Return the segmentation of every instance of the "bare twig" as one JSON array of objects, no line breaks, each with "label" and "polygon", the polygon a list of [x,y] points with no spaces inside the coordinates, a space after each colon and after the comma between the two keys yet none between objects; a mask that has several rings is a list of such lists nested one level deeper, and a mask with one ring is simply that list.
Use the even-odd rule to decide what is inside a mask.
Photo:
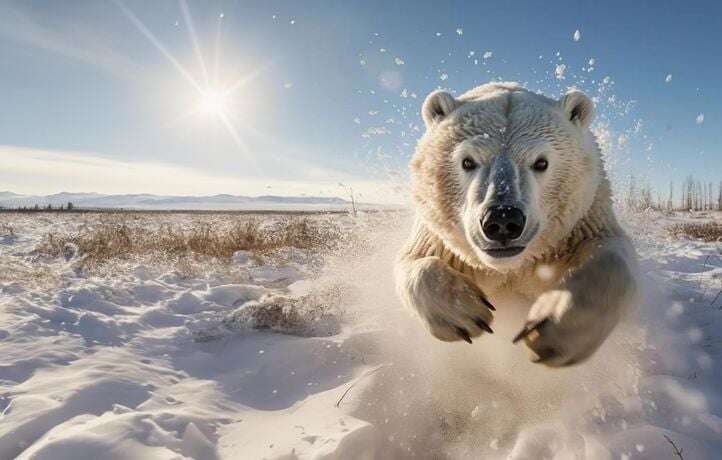
[{"label": "bare twig", "polygon": [[[719,299],[722,294],[722,290],[720,290],[709,305],[712,306],[713,306],[718,299]],[[722,309],[722,305],[720,308]]]},{"label": "bare twig", "polygon": [[683,449],[677,447],[675,443],[670,437],[665,434],[664,437],[672,447],[675,454],[680,460],[684,460],[683,453]]},{"label": "bare twig", "polygon": [[357,217],[356,201],[354,192],[353,187],[340,182],[339,186],[343,188],[349,196],[352,207],[352,213],[353,217]]},{"label": "bare twig", "polygon": [[352,382],[349,386],[343,393],[334,406],[338,408],[340,404],[345,397],[355,385],[365,378],[369,376],[383,368],[392,365],[390,364],[384,364],[377,367],[366,372],[360,377]]}]

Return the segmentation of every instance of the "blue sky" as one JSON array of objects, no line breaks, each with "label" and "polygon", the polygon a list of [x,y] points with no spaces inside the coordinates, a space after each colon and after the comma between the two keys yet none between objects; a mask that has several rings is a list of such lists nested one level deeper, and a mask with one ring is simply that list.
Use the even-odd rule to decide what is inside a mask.
[{"label": "blue sky", "polygon": [[[720,44],[722,40],[722,5],[718,2],[552,2],[530,1],[429,2],[227,1],[36,1],[7,1],[0,3],[0,54],[3,58],[0,136],[1,188],[24,193],[87,191],[112,193],[263,194],[341,195],[339,182],[350,184],[369,201],[402,201],[407,161],[423,128],[418,111],[426,93],[441,86],[457,93],[493,79],[514,80],[556,97],[573,85],[598,98],[598,128],[608,149],[613,173],[619,180],[631,173],[665,190],[670,179],[681,181],[688,173],[712,182],[722,180],[720,121],[722,113]],[[222,114],[214,109],[203,112],[209,93],[223,92],[235,82],[236,89],[221,98]]]}]

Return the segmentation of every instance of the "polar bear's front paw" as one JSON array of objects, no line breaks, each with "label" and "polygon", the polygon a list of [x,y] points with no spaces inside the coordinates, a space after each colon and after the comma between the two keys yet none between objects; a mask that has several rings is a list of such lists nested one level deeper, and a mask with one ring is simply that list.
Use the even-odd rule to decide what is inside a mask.
[{"label": "polar bear's front paw", "polygon": [[531,307],[525,327],[513,340],[515,343],[523,339],[532,352],[531,361],[553,367],[560,367],[578,363],[589,357],[601,344],[610,328],[605,327],[605,319],[596,314],[594,309],[584,308],[574,305],[572,294],[565,290],[554,290],[542,294]]},{"label": "polar bear's front paw", "polygon": [[469,343],[484,332],[494,333],[489,325],[492,321],[494,308],[481,291],[469,277],[451,268],[436,257],[430,257],[417,261],[409,276],[406,294],[408,303],[418,314],[431,334],[438,339],[444,341],[453,341],[464,340]]}]

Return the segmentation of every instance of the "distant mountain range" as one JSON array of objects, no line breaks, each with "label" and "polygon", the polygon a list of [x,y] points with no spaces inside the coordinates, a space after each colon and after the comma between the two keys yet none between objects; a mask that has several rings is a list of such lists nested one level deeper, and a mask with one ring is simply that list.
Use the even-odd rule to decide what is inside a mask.
[{"label": "distant mountain range", "polygon": [[112,208],[160,210],[294,210],[329,210],[346,209],[352,204],[346,200],[336,197],[290,196],[277,196],[269,195],[254,197],[223,194],[208,196],[175,196],[143,194],[109,195],[94,193],[69,193],[65,192],[45,196],[23,195],[5,191],[0,193],[0,207],[8,208],[27,207],[52,205],[53,207],[66,206],[70,202],[77,208]]}]

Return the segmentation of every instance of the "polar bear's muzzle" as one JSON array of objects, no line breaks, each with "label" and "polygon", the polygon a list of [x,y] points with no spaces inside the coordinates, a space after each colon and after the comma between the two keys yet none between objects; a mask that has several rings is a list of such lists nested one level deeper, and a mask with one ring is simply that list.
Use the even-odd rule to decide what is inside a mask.
[{"label": "polar bear's muzzle", "polygon": [[538,233],[540,223],[536,209],[536,202],[529,172],[520,169],[516,161],[511,159],[507,152],[499,152],[491,158],[487,167],[478,167],[476,181],[467,183],[465,206],[463,212],[463,219],[467,240],[472,243],[483,262],[491,266],[498,267],[516,263]]},{"label": "polar bear's muzzle", "polygon": [[508,241],[517,239],[522,235],[526,221],[526,217],[523,211],[517,207],[507,206],[494,206],[487,209],[481,220],[481,226],[485,237],[490,241],[499,242],[504,246]]},{"label": "polar bear's muzzle", "polygon": [[526,215],[519,207],[499,205],[487,208],[480,221],[481,229],[483,235],[486,240],[491,243],[482,248],[485,253],[492,257],[497,258],[512,257],[517,255],[524,251],[525,246],[517,242],[524,232],[526,224]]}]

